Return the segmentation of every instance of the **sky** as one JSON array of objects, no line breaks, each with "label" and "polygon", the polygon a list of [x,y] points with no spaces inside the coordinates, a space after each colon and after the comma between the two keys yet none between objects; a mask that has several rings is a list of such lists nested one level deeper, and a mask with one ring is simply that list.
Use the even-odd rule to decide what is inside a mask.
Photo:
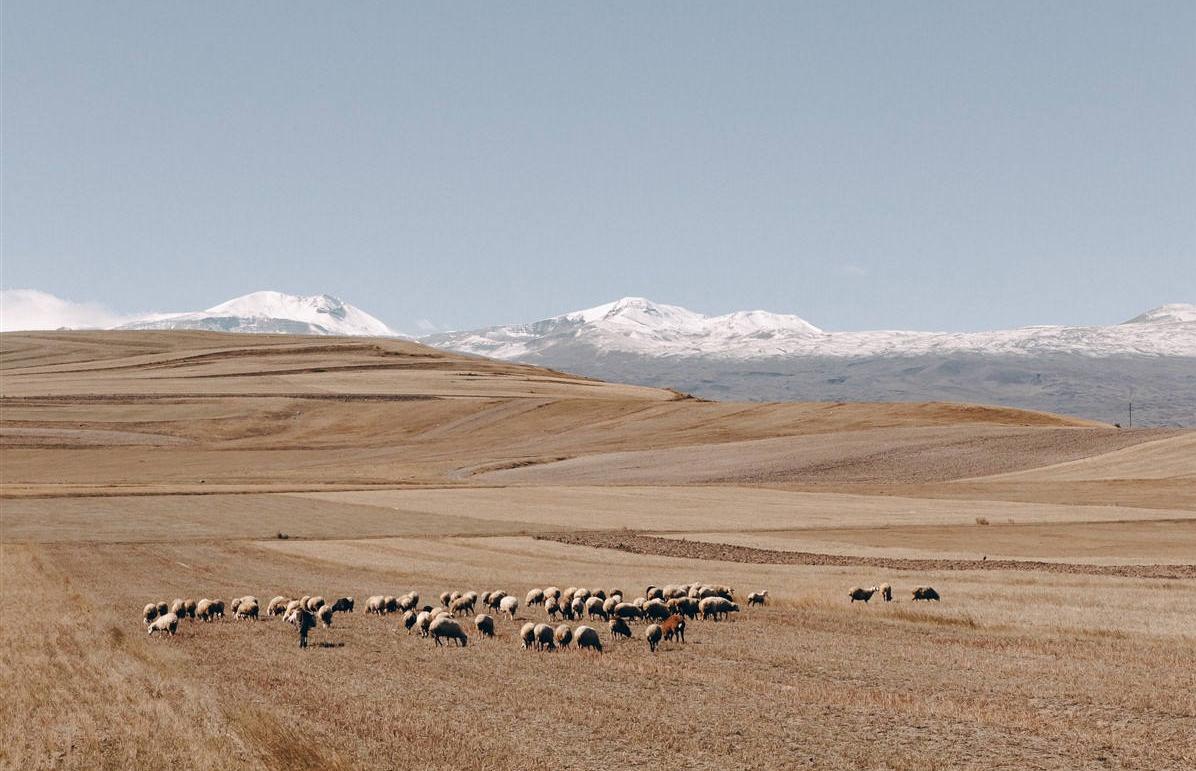
[{"label": "sky", "polygon": [[36,2],[4,0],[0,129],[0,287],[37,290],[111,314],[202,309],[257,289],[337,295],[402,330],[465,328],[537,319],[635,294],[713,314],[755,308],[797,314],[828,330],[885,328],[979,330],[1043,323],[1114,324],[1163,302],[1196,302],[1196,2],[615,3],[334,3]]}]

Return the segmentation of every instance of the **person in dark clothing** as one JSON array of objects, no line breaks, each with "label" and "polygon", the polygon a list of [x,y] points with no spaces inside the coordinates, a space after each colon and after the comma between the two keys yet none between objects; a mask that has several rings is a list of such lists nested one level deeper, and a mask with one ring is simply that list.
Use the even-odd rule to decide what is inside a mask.
[{"label": "person in dark clothing", "polygon": [[296,624],[299,634],[299,648],[307,648],[308,633],[310,629],[314,628],[316,624],[316,620],[313,614],[304,609],[299,609]]}]

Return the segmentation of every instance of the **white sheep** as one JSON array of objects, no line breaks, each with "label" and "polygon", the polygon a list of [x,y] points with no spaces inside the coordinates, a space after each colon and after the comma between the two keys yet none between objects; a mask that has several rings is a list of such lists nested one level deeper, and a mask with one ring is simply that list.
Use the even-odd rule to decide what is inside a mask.
[{"label": "white sheep", "polygon": [[521,647],[525,649],[532,647],[536,641],[535,629],[536,625],[534,622],[527,622],[522,627],[520,631]]},{"label": "white sheep", "polygon": [[631,638],[632,634],[631,630],[626,621],[621,618],[615,617],[610,620],[608,625],[612,637],[622,637]]},{"label": "white sheep", "polygon": [[519,605],[517,598],[512,596],[505,596],[501,598],[499,605],[499,610],[509,615],[513,620],[518,609]]},{"label": "white sheep", "polygon": [[167,632],[172,636],[176,633],[178,624],[178,615],[169,612],[158,617],[148,625],[148,634],[152,636],[156,632]]},{"label": "white sheep", "polygon": [[380,615],[385,613],[385,597],[381,595],[375,595],[367,598],[366,607],[366,614],[376,614]]},{"label": "white sheep", "polygon": [[449,615],[442,615],[434,620],[429,627],[429,632],[435,641],[437,645],[443,645],[442,638],[448,638],[456,641],[461,648],[468,645],[468,638],[459,623]]},{"label": "white sheep", "polygon": [[759,592],[753,592],[748,594],[747,599],[748,606],[757,605],[764,605],[768,595],[768,591],[766,590]]},{"label": "white sheep", "polygon": [[650,652],[655,652],[657,646],[662,638],[663,632],[660,625],[656,624],[650,624],[645,631],[645,637],[649,645]]},{"label": "white sheep", "polygon": [[535,625],[534,632],[536,647],[541,650],[546,649],[555,649],[554,637],[555,629],[549,624],[540,623]]},{"label": "white sheep", "polygon": [[144,606],[143,613],[143,620],[146,625],[151,624],[159,615],[157,603],[149,603]]},{"label": "white sheep", "polygon": [[609,615],[604,607],[604,600],[596,596],[592,596],[586,601],[585,605],[586,615],[591,619],[599,617],[605,620]]},{"label": "white sheep", "polygon": [[729,613],[739,611],[739,606],[724,597],[716,595],[712,595],[701,600],[698,607],[703,619],[710,618],[717,621],[721,618],[727,618]]},{"label": "white sheep", "polygon": [[574,631],[574,644],[579,649],[591,649],[601,653],[603,649],[597,630],[589,626],[583,625],[577,627]]},{"label": "white sheep", "polygon": [[323,604],[316,612],[316,616],[321,625],[325,628],[331,627],[334,610],[331,605]]},{"label": "white sheep", "polygon": [[527,594],[525,600],[525,604],[530,607],[543,604],[545,597],[544,591],[538,588],[532,588]]},{"label": "white sheep", "polygon": [[475,617],[474,622],[475,626],[483,637],[494,637],[495,623],[494,618],[486,614],[480,614]]},{"label": "white sheep", "polygon": [[555,628],[553,635],[556,646],[560,648],[567,648],[571,642],[573,637],[573,633],[570,627],[564,623]]}]

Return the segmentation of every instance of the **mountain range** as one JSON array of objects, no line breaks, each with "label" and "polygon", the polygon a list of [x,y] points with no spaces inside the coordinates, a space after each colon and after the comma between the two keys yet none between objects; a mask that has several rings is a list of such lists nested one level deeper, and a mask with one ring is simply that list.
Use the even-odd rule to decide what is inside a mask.
[{"label": "mountain range", "polygon": [[1105,326],[1035,326],[1009,330],[967,333],[898,331],[826,332],[800,317],[753,311],[711,316],[631,296],[615,302],[534,322],[426,336],[420,342],[456,351],[530,363],[610,380],[673,388],[704,398],[769,401],[962,401],[1021,407],[1137,425],[1196,425],[1196,304],[1162,305],[1120,324]]},{"label": "mountain range", "polygon": [[[1163,305],[1119,324],[1104,326],[1036,326],[981,332],[860,331],[830,333],[797,316],[758,311],[708,315],[638,297],[631,297],[537,321],[419,337],[424,344],[464,353],[530,363],[602,379],[676,389],[703,398],[758,401],[962,401],[1029,408],[1121,423],[1129,422],[1132,401],[1134,425],[1196,425],[1196,304]],[[62,326],[149,330],[184,329],[250,333],[406,337],[368,313],[331,295],[299,296],[260,290],[201,311],[148,314],[111,323],[85,324],[65,315]],[[7,290],[4,329],[21,328],[12,311],[17,302],[38,302],[40,328],[52,328],[61,300],[32,290]]]}]

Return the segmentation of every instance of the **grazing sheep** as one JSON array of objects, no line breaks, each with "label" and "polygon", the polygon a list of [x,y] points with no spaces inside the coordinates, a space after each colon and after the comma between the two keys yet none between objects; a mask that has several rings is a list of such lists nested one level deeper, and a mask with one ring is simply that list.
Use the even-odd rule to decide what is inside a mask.
[{"label": "grazing sheep", "polygon": [[557,647],[562,648],[567,648],[570,644],[573,637],[573,633],[570,627],[566,623],[556,627],[554,631],[554,640]]},{"label": "grazing sheep", "polygon": [[918,587],[913,590],[913,600],[940,601],[940,595],[936,590],[930,587]]},{"label": "grazing sheep", "polygon": [[196,616],[197,603],[194,599],[188,598],[184,602],[184,609],[188,618],[194,619]]},{"label": "grazing sheep", "polygon": [[423,637],[427,637],[429,628],[432,621],[432,615],[430,611],[422,611],[416,615],[415,628]]},{"label": "grazing sheep", "polygon": [[879,587],[883,601],[888,602],[892,602],[892,586],[887,583],[882,583]]},{"label": "grazing sheep", "polygon": [[325,628],[331,627],[334,610],[333,606],[325,604],[318,609],[315,614],[321,625]]},{"label": "grazing sheep", "polygon": [[555,650],[554,634],[556,630],[549,624],[540,623],[535,625],[534,630],[534,634],[536,646],[540,651],[546,649]]},{"label": "grazing sheep", "polygon": [[747,600],[748,606],[757,605],[764,605],[767,599],[768,591],[766,590],[761,592],[753,592],[748,595]]},{"label": "grazing sheep", "polygon": [[583,625],[577,627],[574,631],[574,645],[579,649],[592,649],[602,653],[603,648],[597,630],[589,626]]},{"label": "grazing sheep", "polygon": [[234,618],[239,619],[244,619],[257,620],[259,613],[259,607],[256,601],[251,599],[241,601],[234,613]]},{"label": "grazing sheep", "polygon": [[605,591],[601,589],[593,589],[591,596],[597,598],[601,600],[606,600],[607,596]]},{"label": "grazing sheep", "polygon": [[352,613],[354,609],[354,598],[350,596],[339,598],[332,603],[331,607],[333,611]]},{"label": "grazing sheep", "polygon": [[289,600],[282,596],[274,596],[267,604],[265,614],[270,617],[281,615],[285,613]]},{"label": "grazing sheep", "polygon": [[383,605],[386,613],[393,613],[398,611],[398,601],[397,597],[389,595],[384,596],[384,601]]},{"label": "grazing sheep", "polygon": [[608,597],[618,597],[621,601],[624,595],[623,589],[616,588],[612,588],[608,590]]},{"label": "grazing sheep", "polygon": [[235,615],[243,600],[242,598],[234,598],[230,603],[229,610]]},{"label": "grazing sheep", "polygon": [[525,600],[525,604],[530,607],[543,604],[545,600],[545,595],[542,589],[534,588],[527,593]]},{"label": "grazing sheep", "polygon": [[398,610],[405,612],[408,611],[413,610],[418,606],[419,598],[418,593],[410,592],[398,598],[397,603]]},{"label": "grazing sheep", "polygon": [[723,597],[715,595],[702,599],[699,603],[699,609],[703,619],[712,618],[716,622],[721,618],[727,618],[730,612],[739,612],[739,606]]},{"label": "grazing sheep", "polygon": [[456,641],[461,648],[468,645],[468,637],[458,622],[450,616],[444,615],[434,620],[429,627],[429,632],[438,646],[443,645],[442,638],[448,638]]},{"label": "grazing sheep", "polygon": [[575,601],[579,599],[584,603],[591,595],[590,589],[585,588],[578,588],[573,595],[573,600]]},{"label": "grazing sheep", "polygon": [[178,624],[178,615],[169,612],[156,618],[148,627],[148,634],[152,636],[156,632],[167,632],[172,636],[176,633]]},{"label": "grazing sheep", "polygon": [[164,615],[169,612],[169,608],[168,604],[164,601],[161,601],[157,603],[158,616]]},{"label": "grazing sheep", "polygon": [[552,597],[545,600],[545,611],[551,619],[555,619],[556,617],[561,611],[560,607],[555,597]]},{"label": "grazing sheep", "polygon": [[627,623],[622,619],[617,617],[610,620],[608,625],[612,637],[622,637],[631,638],[632,634],[631,630]]},{"label": "grazing sheep", "polygon": [[223,618],[225,614],[225,604],[223,600],[212,600],[210,609],[211,613],[214,618]]},{"label": "grazing sheep", "polygon": [[366,608],[366,614],[376,614],[380,615],[385,613],[385,600],[384,596],[378,595],[367,597]]},{"label": "grazing sheep", "polygon": [[878,587],[872,587],[867,589],[856,587],[850,591],[849,596],[852,603],[859,601],[866,603],[870,600],[873,595],[878,591]]},{"label": "grazing sheep", "polygon": [[645,596],[646,600],[663,600],[664,596],[663,589],[653,586],[649,586],[645,592]]},{"label": "grazing sheep", "polygon": [[144,606],[143,613],[143,617],[144,623],[148,625],[154,621],[159,615],[157,603],[149,603]]},{"label": "grazing sheep", "polygon": [[559,598],[561,594],[561,589],[555,586],[550,586],[545,588],[543,593],[546,600],[550,598]]},{"label": "grazing sheep", "polygon": [[666,606],[674,613],[680,614],[691,619],[696,619],[698,612],[699,601],[685,594],[684,596],[667,601]]},{"label": "grazing sheep", "polygon": [[645,629],[645,637],[649,644],[650,652],[654,652],[662,637],[662,630],[660,625],[652,624]]},{"label": "grazing sheep", "polygon": [[500,599],[499,608],[500,611],[509,615],[511,619],[514,619],[519,606],[517,598],[510,596],[505,596]]},{"label": "grazing sheep", "polygon": [[664,620],[673,614],[663,600],[659,599],[653,599],[645,603],[643,609],[644,617],[656,620]]},{"label": "grazing sheep", "polygon": [[572,616],[578,618],[583,618],[585,611],[585,601],[579,597],[575,596],[570,605],[570,608]]},{"label": "grazing sheep", "polygon": [[[210,599],[202,598],[197,604],[196,614],[198,619],[205,622],[211,621],[213,618],[212,609],[213,603]],[[150,623],[150,619],[147,619],[146,623]],[[149,606],[145,609],[148,613]],[[154,608],[156,616],[156,605]]]},{"label": "grazing sheep", "polygon": [[472,613],[474,609],[475,598],[467,595],[463,595],[452,601],[449,607],[450,613],[455,616],[461,614],[463,615]]},{"label": "grazing sheep", "polygon": [[684,635],[686,624],[685,619],[680,615],[675,614],[666,619],[660,626],[664,640],[671,640],[675,638],[683,643],[685,642]]},{"label": "grazing sheep", "polygon": [[403,613],[401,621],[409,635],[416,623],[417,617],[417,613],[413,610],[408,610]]},{"label": "grazing sheep", "polygon": [[507,592],[500,590],[490,592],[489,596],[488,607],[496,611],[500,611],[503,600],[507,598]]},{"label": "grazing sheep", "polygon": [[495,631],[495,622],[494,618],[486,614],[481,614],[476,616],[474,620],[475,626],[483,637],[494,637]]},{"label": "grazing sheep", "polygon": [[180,618],[185,615],[185,601],[181,598],[176,598],[170,605],[169,612],[174,614]]},{"label": "grazing sheep", "polygon": [[536,624],[532,622],[527,622],[522,627],[520,631],[521,647],[526,649],[531,647],[535,644],[536,640],[535,630]]},{"label": "grazing sheep", "polygon": [[448,606],[451,602],[453,598],[453,593],[448,591],[444,591],[439,595],[440,603],[444,606]]},{"label": "grazing sheep", "polygon": [[602,604],[603,612],[609,617],[610,615],[621,600],[621,596],[613,595],[605,599]]},{"label": "grazing sheep", "polygon": [[614,615],[619,618],[626,619],[639,619],[643,618],[643,611],[638,607],[630,603],[618,603],[613,610]]},{"label": "grazing sheep", "polygon": [[585,605],[586,615],[591,619],[599,617],[606,621],[609,615],[605,609],[603,599],[596,596],[592,596],[586,601]]}]

